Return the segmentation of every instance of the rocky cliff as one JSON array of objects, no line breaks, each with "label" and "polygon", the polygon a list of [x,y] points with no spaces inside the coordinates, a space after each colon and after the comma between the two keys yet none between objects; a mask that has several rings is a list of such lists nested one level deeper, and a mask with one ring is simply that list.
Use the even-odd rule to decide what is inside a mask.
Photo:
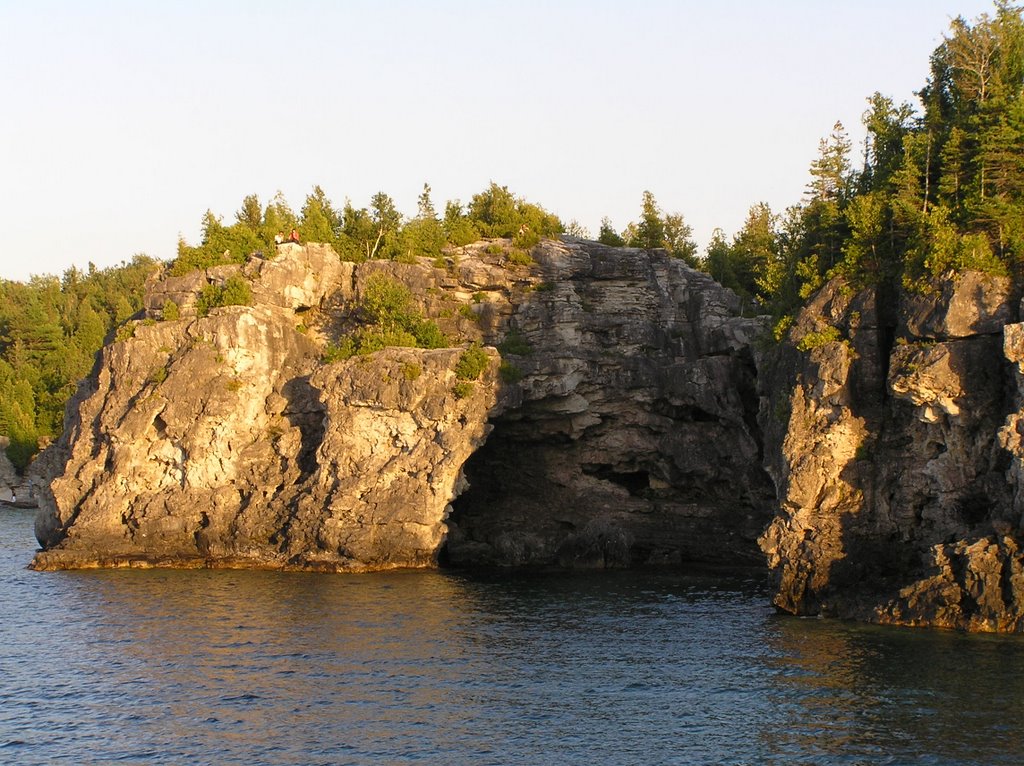
[{"label": "rocky cliff", "polygon": [[827,614],[892,624],[927,625],[973,630],[1024,630],[1024,558],[1022,554],[1022,450],[1024,335],[1009,280],[970,272],[896,295],[854,291],[838,280],[828,284],[801,312],[786,344],[767,358],[760,380],[769,469],[778,487],[780,509],[761,541],[777,586],[776,605],[796,614]]},{"label": "rocky cliff", "polygon": [[[665,253],[616,248],[567,238],[540,244],[525,258],[506,241],[481,242],[433,261],[344,263],[325,245],[283,245],[275,257],[164,280],[149,286],[145,314],[122,328],[68,407],[64,436],[37,462],[48,475],[38,519],[36,568],[155,565],[359,570],[449,564],[572,568],[699,564],[770,566],[780,610],[899,624],[1002,631],[1024,631],[1024,326],[1010,280],[971,272],[908,291],[857,290],[833,280],[807,303],[782,344],[769,343],[765,320],[741,317],[737,296]],[[406,288],[417,316],[435,321],[450,348],[391,348],[347,358],[333,352],[358,333],[374,283]],[[203,310],[209,289],[243,279],[253,303]],[[481,364],[467,376],[464,361],[473,353]]]},{"label": "rocky cliff", "polygon": [[[690,560],[728,563],[757,561],[756,537],[770,517],[772,486],[761,466],[752,341],[761,324],[739,317],[736,297],[667,255],[567,240],[538,245],[530,263],[503,241],[480,243],[439,261],[342,263],[328,247],[284,245],[273,260],[253,259],[241,267],[220,267],[150,285],[144,316],[124,327],[68,407],[64,434],[41,464],[53,466],[37,522],[37,568],[101,566],[237,566],[350,570],[432,565],[442,553],[453,563],[606,566]],[[452,349],[393,348],[330,363],[328,350],[353,329],[369,285],[381,276],[409,287],[418,311],[438,322]],[[251,288],[253,305],[200,310],[205,289],[242,277]],[[484,344],[489,362],[475,379],[461,381],[458,366],[470,343]]]}]

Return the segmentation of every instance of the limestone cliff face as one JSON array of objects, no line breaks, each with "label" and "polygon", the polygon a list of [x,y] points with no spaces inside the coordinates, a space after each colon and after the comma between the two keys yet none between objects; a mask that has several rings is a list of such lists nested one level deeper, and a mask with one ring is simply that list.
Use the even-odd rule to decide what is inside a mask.
[{"label": "limestone cliff face", "polygon": [[17,474],[16,470],[7,457],[5,450],[9,443],[6,437],[0,437],[0,500],[9,501],[16,497],[19,488],[22,483],[20,478]]},{"label": "limestone cliff face", "polygon": [[453,371],[462,350],[389,349],[372,356],[324,365],[321,345],[301,321],[333,301],[344,301],[360,288],[351,264],[342,264],[329,248],[286,247],[278,259],[246,264],[258,304],[217,308],[204,318],[193,315],[195,296],[204,285],[231,277],[236,267],[161,282],[150,291],[150,312],[173,298],[186,316],[176,321],[141,320],[132,326],[133,334],[104,348],[96,372],[69,406],[65,431],[48,460],[56,467],[37,519],[37,535],[44,548],[33,563],[36,568],[169,565],[242,566],[344,570],[422,565],[435,561],[450,501],[457,494],[461,465],[487,434],[486,415],[495,402],[497,360],[467,395],[455,396]]},{"label": "limestone cliff face", "polygon": [[690,562],[760,564],[755,539],[769,519],[773,489],[761,463],[752,343],[765,329],[760,321],[738,317],[738,298],[707,277],[662,254],[573,243],[539,249],[535,256],[544,281],[514,312],[510,321],[522,353],[505,355],[523,377],[507,389],[505,408],[491,417],[496,431],[465,467],[471,489],[455,503],[448,553],[451,562],[572,567],[599,567]]},{"label": "limestone cliff face", "polygon": [[798,614],[822,613],[888,623],[980,630],[1024,630],[1024,558],[1021,553],[1022,523],[1022,330],[1008,280],[969,273],[959,279],[934,284],[929,292],[882,297],[869,290],[855,294],[839,281],[827,285],[800,314],[787,344],[766,364],[761,385],[769,467],[779,489],[780,511],[761,540],[777,585],[776,605]]},{"label": "limestone cliff face", "polygon": [[[37,568],[96,566],[240,566],[352,570],[434,565],[444,546],[452,562],[586,566],[687,560],[756,562],[756,536],[771,514],[771,484],[760,464],[751,340],[761,325],[738,317],[736,296],[666,255],[566,240],[537,246],[532,265],[516,265],[507,242],[479,243],[441,262],[346,264],[327,247],[284,245],[275,258],[163,280],[148,290],[145,318],[133,322],[103,351],[95,372],[69,405],[65,433],[40,463],[52,467],[37,523]],[[434,318],[454,345],[449,350],[391,349],[330,364],[323,362],[325,344],[349,330],[369,281],[383,275],[407,285],[424,315]],[[240,274],[252,286],[253,306],[226,306],[197,317],[197,298],[204,288]],[[468,341],[489,347],[489,365],[478,381],[461,386],[454,371]],[[160,321],[170,300],[182,318]]]},{"label": "limestone cliff face", "polygon": [[[144,316],[124,327],[68,407],[64,435],[35,463],[42,482],[35,568],[98,566],[233,566],[349,570],[452,564],[550,567],[612,567],[648,564],[760,564],[766,555],[780,609],[799,614],[828,614],[886,623],[1004,631],[1024,631],[1024,324],[1008,280],[972,273],[897,296],[830,282],[802,310],[784,344],[767,344],[765,321],[740,317],[737,296],[664,253],[612,248],[568,238],[536,246],[528,265],[503,241],[481,242],[437,261],[344,263],[325,245],[283,245],[276,256],[151,284]],[[328,364],[325,349],[358,325],[361,300],[382,276],[408,286],[417,310],[437,323],[453,347],[433,350],[393,348]],[[198,317],[196,305],[205,287],[240,275],[252,286],[253,306],[225,306]],[[471,383],[455,372],[470,342],[486,348],[487,368]],[[181,318],[163,319],[172,301]]]}]

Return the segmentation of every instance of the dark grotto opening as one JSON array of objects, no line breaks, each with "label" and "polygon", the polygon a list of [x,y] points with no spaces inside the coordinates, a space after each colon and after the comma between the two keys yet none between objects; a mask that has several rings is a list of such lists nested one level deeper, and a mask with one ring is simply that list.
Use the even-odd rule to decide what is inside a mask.
[{"label": "dark grotto opening", "polygon": [[563,430],[520,409],[518,418],[498,418],[486,443],[470,457],[462,469],[469,486],[452,504],[448,535],[437,559],[445,567],[517,567],[560,569],[641,567],[730,568],[746,570],[763,567],[764,559],[756,543],[771,517],[770,485],[762,470],[726,476],[673,468],[675,459],[685,459],[659,448],[657,438],[641,448],[622,450],[623,438],[636,432],[569,439]]}]

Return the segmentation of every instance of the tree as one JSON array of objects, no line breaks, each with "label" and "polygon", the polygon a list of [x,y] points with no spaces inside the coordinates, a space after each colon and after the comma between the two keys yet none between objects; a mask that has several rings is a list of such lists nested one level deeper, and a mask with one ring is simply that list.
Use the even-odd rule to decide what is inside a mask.
[{"label": "tree", "polygon": [[437,220],[437,214],[431,196],[431,189],[428,183],[425,182],[422,190],[417,199],[417,218],[424,220]]},{"label": "tree", "polygon": [[292,230],[298,227],[299,222],[281,191],[278,191],[266,207],[263,218],[263,237],[266,241],[273,242],[276,235],[281,234],[287,235]]},{"label": "tree", "polygon": [[625,245],[625,240],[616,231],[612,225],[611,220],[606,216],[601,219],[598,241],[603,244],[614,247],[621,247]]},{"label": "tree", "polygon": [[35,277],[28,284],[0,281],[0,434],[9,438],[8,455],[19,470],[24,470],[41,442],[55,438],[62,428],[65,401],[74,393],[77,381],[90,371],[95,354],[115,322],[133,314],[140,308],[145,283],[157,267],[157,262],[145,256],[135,256],[130,263],[100,271],[91,265],[86,274],[70,268],[59,281],[56,277]]},{"label": "tree", "polygon": [[636,227],[635,234],[628,242],[629,246],[650,249],[660,248],[664,246],[665,238],[664,222],[661,217],[661,212],[652,193],[644,190],[642,198],[642,207],[640,220]]},{"label": "tree", "polygon": [[402,250],[408,257],[436,257],[441,254],[446,239],[444,230],[441,223],[438,219],[431,197],[431,191],[429,185],[425,183],[418,200],[417,216],[406,224],[402,231]]},{"label": "tree", "polygon": [[952,35],[945,38],[944,45],[946,59],[954,74],[956,88],[964,97],[980,105],[984,104],[988,96],[1000,42],[997,30],[986,13],[982,15],[973,27],[961,16],[953,20],[951,24]]},{"label": "tree", "polygon": [[306,199],[301,212],[301,218],[298,229],[303,241],[309,242],[334,243],[336,236],[336,231],[340,226],[339,217],[333,208],[330,201],[320,186],[316,185]]},{"label": "tree", "polygon": [[244,225],[251,229],[254,233],[260,234],[263,221],[263,210],[260,202],[258,196],[254,194],[250,194],[245,197],[241,207],[236,213],[236,221],[240,224]]},{"label": "tree", "polygon": [[442,226],[448,243],[456,247],[461,247],[469,244],[478,239],[480,233],[475,224],[468,216],[464,215],[461,203],[457,200],[447,201]]},{"label": "tree", "polygon": [[378,257],[394,259],[401,253],[398,247],[398,235],[402,222],[402,216],[397,210],[391,197],[382,191],[377,193],[371,198],[370,207],[370,218],[374,228],[374,241],[372,247],[367,250],[367,259]]},{"label": "tree", "polygon": [[521,223],[516,208],[516,199],[506,186],[500,186],[492,181],[485,191],[473,195],[468,206],[468,217],[475,222],[483,235],[490,237],[511,237],[516,234]]},{"label": "tree", "polygon": [[706,253],[702,265],[705,271],[720,284],[734,290],[740,287],[733,270],[732,255],[732,249],[723,232],[719,227],[713,231],[711,240],[706,249]]},{"label": "tree", "polygon": [[820,140],[818,157],[811,164],[810,172],[812,179],[808,187],[808,191],[812,200],[831,201],[839,201],[845,198],[849,190],[851,175],[850,155],[851,143],[841,122],[837,120],[829,137]]},{"label": "tree", "polygon": [[681,213],[672,213],[665,216],[663,223],[663,245],[673,257],[680,258],[693,267],[698,266],[696,257],[697,245],[692,239],[692,228],[686,224]]},{"label": "tree", "polygon": [[575,219],[573,219],[566,225],[564,233],[569,236],[581,239],[590,239],[590,234],[589,230]]},{"label": "tree", "polygon": [[903,159],[904,138],[912,128],[913,107],[907,103],[896,106],[892,99],[875,92],[868,100],[869,107],[865,112],[862,118],[866,131],[865,190],[879,190],[887,187]]}]

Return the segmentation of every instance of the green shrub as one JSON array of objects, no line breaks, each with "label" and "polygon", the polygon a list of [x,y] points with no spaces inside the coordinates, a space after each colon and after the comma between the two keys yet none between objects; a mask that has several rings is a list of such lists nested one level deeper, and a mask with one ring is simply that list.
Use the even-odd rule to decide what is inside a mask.
[{"label": "green shrub", "polygon": [[449,345],[449,340],[443,333],[435,322],[431,320],[421,320],[416,326],[413,333],[418,347],[427,349],[444,348]]},{"label": "green shrub", "polygon": [[839,340],[841,336],[837,327],[830,326],[821,331],[816,331],[807,333],[798,341],[797,346],[798,350],[803,351],[808,351]]},{"label": "green shrub", "polygon": [[489,356],[483,349],[476,345],[474,345],[462,353],[455,367],[456,377],[460,380],[465,380],[469,381],[478,379],[482,373],[486,370],[490,360]]},{"label": "green shrub", "polygon": [[215,308],[231,305],[251,305],[253,298],[251,288],[246,280],[236,275],[226,280],[223,285],[207,284],[201,291],[196,301],[196,308],[198,316],[203,317],[208,315],[209,311]]},{"label": "green shrub", "polygon": [[467,381],[458,381],[453,387],[452,391],[457,399],[463,399],[468,397],[472,394],[474,387],[474,383]]},{"label": "green shrub", "polygon": [[158,385],[164,382],[168,376],[168,370],[164,367],[161,366],[154,369],[150,374],[146,380],[151,384]]},{"label": "green shrub", "polygon": [[360,303],[360,308],[368,321],[373,324],[389,327],[409,328],[420,318],[414,308],[411,293],[406,286],[384,275],[376,274],[369,278]]},{"label": "green shrub", "polygon": [[164,302],[161,314],[163,319],[167,321],[174,321],[180,319],[180,311],[178,305],[173,301],[168,299]]},{"label": "green shrub", "polygon": [[499,351],[503,354],[508,354],[520,356],[529,355],[533,350],[532,346],[518,329],[512,328],[506,335],[502,342],[498,346]]},{"label": "green shrub", "polygon": [[361,355],[370,354],[388,347],[398,347],[415,348],[419,345],[415,335],[399,328],[363,328],[355,335],[358,347],[357,353]]},{"label": "green shrub", "polygon": [[336,344],[329,344],[322,355],[322,361],[327,364],[350,359],[356,352],[356,344],[352,337],[341,337]]},{"label": "green shrub", "polygon": [[515,248],[510,253],[508,257],[508,263],[518,266],[531,266],[535,261],[526,250]]},{"label": "green shrub", "polygon": [[777,342],[781,342],[788,332],[794,321],[794,317],[791,315],[786,315],[779,319],[775,324],[772,331],[773,338]]},{"label": "green shrub", "polygon": [[423,372],[422,367],[418,364],[410,362],[405,362],[402,366],[402,375],[406,380],[411,381],[417,380]]},{"label": "green shrub", "polygon": [[253,300],[252,290],[248,282],[241,277],[236,275],[231,277],[225,281],[222,290],[220,306],[235,305],[251,305]]}]

